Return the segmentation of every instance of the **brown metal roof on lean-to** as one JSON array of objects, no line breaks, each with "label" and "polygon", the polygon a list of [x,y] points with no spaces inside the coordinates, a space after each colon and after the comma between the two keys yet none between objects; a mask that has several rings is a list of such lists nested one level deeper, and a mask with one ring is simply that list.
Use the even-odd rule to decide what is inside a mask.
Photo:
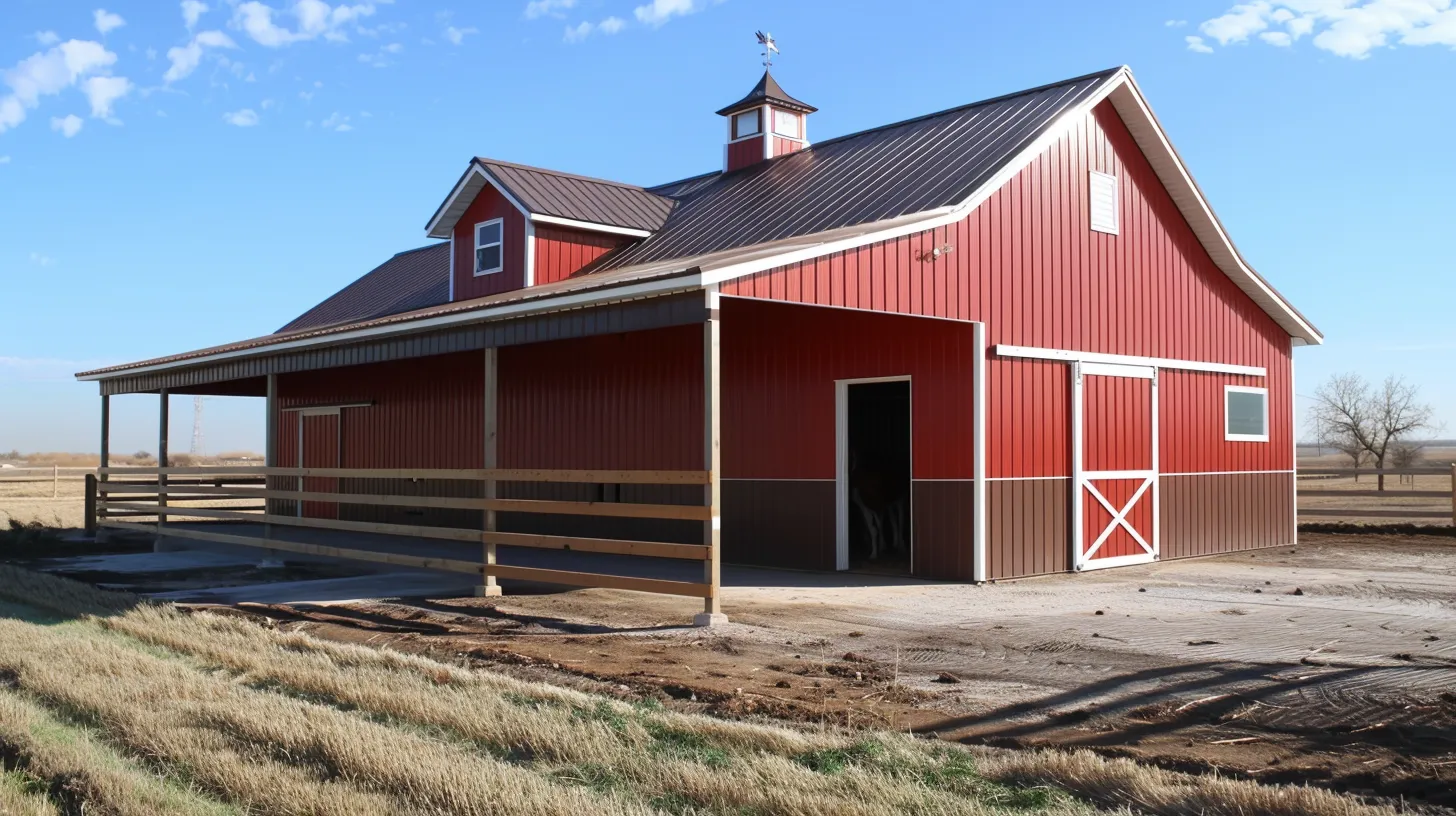
[{"label": "brown metal roof on lean-to", "polygon": [[484,158],[476,158],[474,162],[511,193],[530,213],[564,218],[591,223],[651,231],[661,227],[675,203],[672,199],[652,193],[640,187]]},{"label": "brown metal roof on lean-to", "polygon": [[660,231],[609,259],[603,270],[674,258],[682,258],[887,219],[961,203],[1069,111],[1093,95],[1122,69],[1109,70],[814,144],[809,148],[732,172],[655,187],[656,192],[672,191],[679,202]]},{"label": "brown metal roof on lean-to", "polygon": [[449,243],[439,243],[401,252],[279,329],[278,334],[355,322],[432,307],[449,302]]}]

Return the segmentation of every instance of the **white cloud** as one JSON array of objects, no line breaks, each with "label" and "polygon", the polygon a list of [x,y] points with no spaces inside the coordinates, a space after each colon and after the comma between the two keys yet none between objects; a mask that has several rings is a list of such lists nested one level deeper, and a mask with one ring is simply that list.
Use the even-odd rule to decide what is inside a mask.
[{"label": "white cloud", "polygon": [[168,50],[167,55],[171,63],[163,78],[166,83],[176,82],[188,76],[196,70],[204,55],[205,49],[236,48],[236,44],[225,33],[215,30],[200,32],[185,46],[174,47]]},{"label": "white cloud", "polygon": [[353,129],[350,123],[350,117],[342,114],[336,111],[326,119],[319,126],[326,130],[332,130],[338,132],[347,132]]},{"label": "white cloud", "polygon": [[[32,251],[29,255],[29,260],[36,265],[48,267],[54,265],[55,261],[54,258],[39,252]],[[0,358],[5,360],[10,363],[18,362],[17,358]]]},{"label": "white cloud", "polygon": [[11,156],[7,155],[0,155],[0,165],[6,165],[12,162]]},{"label": "white cloud", "polygon": [[273,107],[275,103],[271,98],[267,99],[263,99],[260,103],[260,109],[267,110]]},{"label": "white cloud", "polygon": [[91,107],[91,114],[93,118],[111,119],[113,103],[131,92],[135,86],[127,79],[122,77],[104,76],[96,76],[86,79],[82,85]]},{"label": "white cloud", "polygon": [[41,97],[58,94],[84,78],[95,75],[107,69],[116,62],[117,56],[95,41],[70,40],[22,60],[10,69],[0,71],[0,79],[10,90],[9,94],[0,98],[0,133],[23,122],[29,110],[38,107]]},{"label": "white cloud", "polygon": [[227,123],[239,127],[252,127],[258,125],[260,121],[258,114],[251,109],[244,108],[238,111],[223,114],[223,120]]},{"label": "white cloud", "polygon": [[[283,11],[254,0],[250,0],[235,7],[231,25],[247,33],[253,40],[266,47],[276,48],[321,37],[330,41],[347,41],[346,28],[375,13],[377,2],[363,2],[352,5],[342,3],[334,7],[321,0],[295,0]],[[275,22],[275,15],[279,17],[286,15],[291,16],[296,24],[296,29]]]},{"label": "white cloud", "polygon": [[615,34],[621,31],[627,23],[620,18],[614,16],[607,18],[596,24],[584,21],[574,26],[567,25],[564,32],[564,41],[568,43],[580,43],[595,32],[607,35]]},{"label": "white cloud", "polygon": [[1170,19],[1165,21],[1164,25],[1171,28],[1178,27],[1182,27],[1187,25],[1189,21],[1182,19]]},{"label": "white cloud", "polygon": [[84,124],[83,120],[74,114],[70,114],[63,118],[57,118],[53,117],[51,120],[51,127],[53,131],[61,132],[68,139],[73,137],[79,133]]},{"label": "white cloud", "polygon": [[1456,6],[1450,0],[1255,0],[1235,5],[1226,12],[1201,24],[1200,32],[1224,46],[1249,41],[1254,35],[1267,44],[1278,47],[1289,47],[1302,38],[1310,35],[1315,47],[1343,57],[1365,59],[1378,47],[1441,45],[1456,49]]},{"label": "white cloud", "polygon": [[50,46],[60,42],[60,36],[53,31],[48,30],[37,32],[31,36],[42,46]]},{"label": "white cloud", "polygon": [[653,0],[649,3],[635,8],[634,15],[639,22],[656,27],[662,26],[675,16],[680,16],[690,14],[700,10],[706,4],[701,0]]},{"label": "white cloud", "polygon": [[108,12],[103,9],[96,9],[93,14],[94,24],[100,34],[104,35],[115,29],[125,25],[125,20],[119,15]]},{"label": "white cloud", "polygon": [[381,47],[377,53],[363,53],[358,56],[359,61],[377,68],[382,68],[393,64],[392,56],[401,53],[404,49],[400,43],[391,43]]},{"label": "white cloud", "polygon": [[445,29],[444,34],[445,38],[452,44],[457,46],[462,44],[465,36],[478,33],[478,29],[471,27],[459,28],[451,26]]},{"label": "white cloud", "polygon": [[524,13],[525,19],[536,19],[543,16],[562,17],[565,11],[575,7],[577,0],[531,0],[527,3]]},{"label": "white cloud", "polygon": [[185,24],[189,31],[193,29],[199,21],[201,16],[209,10],[209,6],[199,0],[182,0],[181,5],[181,9]]},{"label": "white cloud", "polygon": [[575,26],[566,26],[564,33],[564,41],[568,43],[575,43],[583,41],[590,35],[594,28],[593,23],[584,21]]},{"label": "white cloud", "polygon": [[1189,50],[1197,53],[1213,53],[1213,49],[1205,43],[1202,37],[1194,35],[1189,35],[1185,37],[1186,46]]}]

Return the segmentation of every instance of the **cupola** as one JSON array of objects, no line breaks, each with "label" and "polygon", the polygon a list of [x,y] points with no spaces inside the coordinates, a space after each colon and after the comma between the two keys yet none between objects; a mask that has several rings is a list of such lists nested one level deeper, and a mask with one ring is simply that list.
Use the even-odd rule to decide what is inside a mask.
[{"label": "cupola", "polygon": [[797,151],[807,146],[806,118],[818,109],[789,96],[766,69],[759,82],[744,98],[716,112],[727,120],[724,171],[731,172],[767,159]]}]

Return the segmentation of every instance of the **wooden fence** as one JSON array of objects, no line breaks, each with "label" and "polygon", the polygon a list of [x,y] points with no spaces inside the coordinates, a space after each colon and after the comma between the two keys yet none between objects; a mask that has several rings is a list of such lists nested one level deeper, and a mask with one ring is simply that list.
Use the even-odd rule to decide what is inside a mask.
[{"label": "wooden fence", "polygon": [[62,467],[53,465],[51,466],[11,468],[0,469],[0,483],[47,483],[51,485],[50,498],[59,498],[59,486],[61,482],[80,482],[96,472],[96,468],[84,467]]},{"label": "wooden fence", "polygon": [[[706,471],[616,471],[492,469],[457,470],[224,467],[101,468],[95,488],[95,526],[165,535],[171,517],[262,524],[261,536],[188,527],[173,534],[179,538],[403,566],[477,574],[490,595],[499,578],[578,586],[613,588],[716,600],[720,591],[714,544],[689,544],[505,532],[497,530],[497,513],[522,513],[711,522],[712,506],[494,498],[500,482],[711,486],[712,474]],[[704,582],[694,582],[497,564],[496,547],[505,546],[686,560],[705,563]],[[480,561],[429,557],[284,540],[273,535],[273,527],[309,528],[481,544]],[[348,504],[483,511],[479,530],[328,518]],[[483,498],[332,492],[313,488],[346,479],[471,481],[481,483]],[[263,504],[239,508],[197,506],[233,500],[262,500]],[[280,501],[292,505],[297,514],[278,512]]]},{"label": "wooden fence", "polygon": [[[1327,476],[1450,476],[1451,486],[1446,490],[1423,489],[1323,489],[1301,485],[1297,488],[1299,497],[1361,498],[1366,499],[1448,498],[1451,504],[1449,511],[1418,508],[1376,508],[1368,509],[1350,508],[1302,507],[1297,511],[1302,521],[1306,517],[1415,519],[1445,519],[1456,527],[1456,463],[1449,468],[1439,467],[1419,467],[1391,469],[1315,468],[1298,469],[1298,477]],[[1318,485],[1318,481],[1309,481],[1305,484]]]}]

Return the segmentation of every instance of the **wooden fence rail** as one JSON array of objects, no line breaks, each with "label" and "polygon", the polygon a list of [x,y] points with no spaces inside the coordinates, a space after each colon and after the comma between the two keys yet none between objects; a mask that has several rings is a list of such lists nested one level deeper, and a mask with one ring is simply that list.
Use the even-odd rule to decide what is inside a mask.
[{"label": "wooden fence rail", "polygon": [[1299,469],[1296,476],[1392,476],[1449,475],[1451,479],[1450,489],[1342,490],[1338,489],[1298,488],[1298,497],[1353,498],[1384,498],[1388,499],[1429,498],[1450,499],[1450,511],[1418,508],[1378,509],[1335,508],[1316,507],[1298,509],[1300,517],[1419,519],[1448,519],[1456,527],[1456,463],[1448,467],[1425,467],[1374,469],[1362,468],[1315,468]]},{"label": "wooden fence rail", "polygon": [[[493,528],[498,512],[709,522],[713,515],[711,506],[494,498],[496,482],[674,485],[712,485],[712,473],[703,471],[548,470],[542,469],[391,469],[224,467],[112,468],[102,468],[88,485],[88,521],[99,527],[166,535],[171,519],[180,518],[263,524],[262,536],[191,527],[175,532],[175,537],[403,566],[479,574],[490,587],[498,577],[579,586],[614,588],[701,598],[716,598],[720,589],[718,580],[694,582],[496,564],[495,547],[506,546],[707,562],[713,561],[712,545],[502,532]],[[438,558],[289,541],[273,535],[274,526],[365,533],[482,544],[482,561]],[[353,505],[482,511],[483,526],[475,529],[351,520],[304,514],[306,505]],[[336,492],[305,488],[305,479],[437,480],[482,482],[482,498]],[[238,507],[196,506],[236,500],[264,500],[265,505]],[[297,514],[278,513],[278,502],[291,502]],[[278,486],[291,479],[299,489]],[[153,522],[136,522],[137,517],[155,518]]]}]

